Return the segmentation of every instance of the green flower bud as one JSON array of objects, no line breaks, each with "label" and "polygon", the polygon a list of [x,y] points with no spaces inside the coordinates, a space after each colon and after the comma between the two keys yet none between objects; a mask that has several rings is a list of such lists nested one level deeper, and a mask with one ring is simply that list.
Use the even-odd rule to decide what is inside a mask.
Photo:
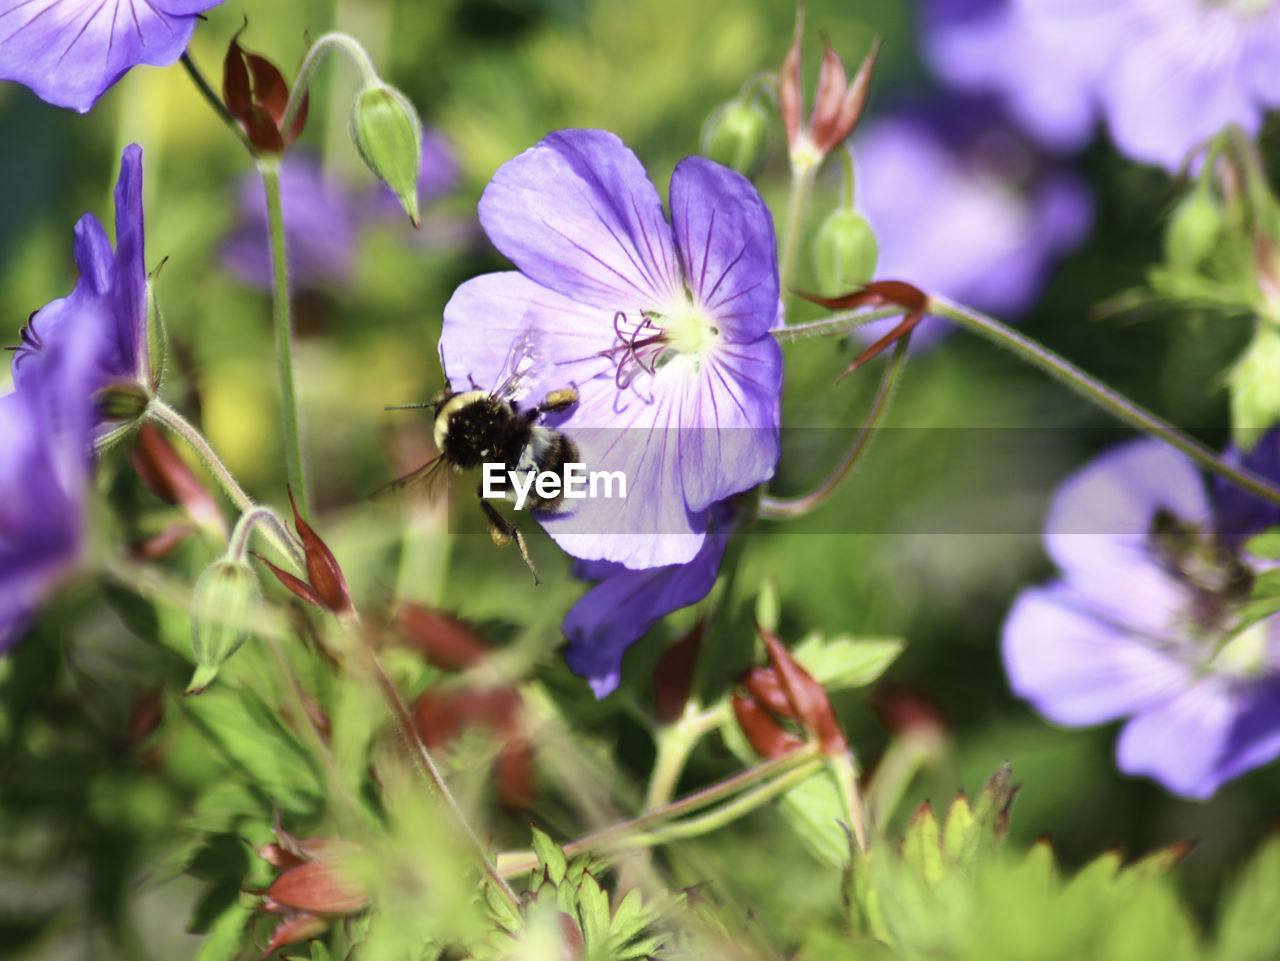
[{"label": "green flower bud", "polygon": [[758,171],[765,157],[768,137],[768,121],[763,111],[753,102],[734,100],[717,109],[709,120],[704,152],[707,157],[749,177]]},{"label": "green flower bud", "polygon": [[369,85],[357,96],[351,120],[352,138],[368,168],[394,192],[415,226],[419,223],[417,187],[421,158],[422,126],[414,106],[399,92],[386,84]]},{"label": "green flower bud", "polygon": [[1253,340],[1232,371],[1229,378],[1233,441],[1245,452],[1251,450],[1266,431],[1280,421],[1280,331],[1269,325],[1260,325]]},{"label": "green flower bud", "polygon": [[848,292],[869,282],[873,276],[878,256],[878,245],[870,225],[861,215],[847,208],[839,208],[831,213],[819,228],[814,245],[815,269],[821,293],[832,296]]},{"label": "green flower bud", "polygon": [[216,562],[204,571],[195,585],[192,608],[192,643],[196,668],[186,693],[191,694],[199,693],[214,680],[222,664],[248,639],[252,610],[261,596],[256,576],[246,564],[224,558]]},{"label": "green flower bud", "polygon": [[1218,242],[1223,224],[1222,211],[1206,190],[1196,189],[1176,206],[1169,219],[1164,240],[1166,261],[1173,269],[1190,270],[1195,268],[1213,252]]}]

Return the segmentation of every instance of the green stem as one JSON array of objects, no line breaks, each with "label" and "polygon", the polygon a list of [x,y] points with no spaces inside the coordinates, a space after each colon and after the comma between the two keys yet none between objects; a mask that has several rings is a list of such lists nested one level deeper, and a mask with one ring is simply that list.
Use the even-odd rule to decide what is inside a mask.
[{"label": "green stem", "polygon": [[282,132],[290,129],[314,76],[315,71],[326,54],[335,48],[344,52],[359,70],[363,86],[379,85],[381,81],[366,52],[355,38],[340,32],[331,32],[321,36],[311,46],[300,68],[289,97],[279,128]]},{"label": "green stem", "polygon": [[884,307],[871,310],[862,309],[840,312],[822,320],[775,329],[769,332],[780,343],[790,343],[813,338],[846,334],[856,327],[891,317],[903,315],[902,307]]},{"label": "green stem", "polygon": [[[201,433],[175,410],[158,398],[153,398],[148,407],[147,417],[163,425],[186,442],[242,514],[251,514],[263,510],[246,494]],[[281,556],[302,570],[303,558],[299,548],[290,538],[286,529],[274,512],[269,512],[273,523],[262,532],[271,545]]]},{"label": "green stem", "polygon": [[858,783],[857,772],[852,752],[846,751],[840,754],[827,758],[827,763],[834,776],[849,819],[849,826],[861,851],[866,851],[869,846],[864,814],[864,807]]},{"label": "green stem", "polygon": [[293,341],[287,259],[279,174],[279,158],[260,157],[257,162],[265,190],[270,235],[273,314],[276,361],[281,398],[282,440],[285,450],[286,476],[299,504],[299,511],[305,520],[311,515],[310,495],[306,480],[293,371]]},{"label": "green stem", "polygon": [[721,708],[700,712],[696,700],[690,699],[682,716],[674,723],[660,728],[656,738],[657,754],[650,778],[643,810],[651,811],[669,803],[692,750],[701,738],[726,720],[728,716],[728,703],[724,703]]},{"label": "green stem", "polygon": [[810,192],[818,164],[806,162],[793,162],[791,186],[780,246],[779,265],[779,279],[780,289],[785,303],[791,292],[798,255],[804,218]]},{"label": "green stem", "polygon": [[256,153],[246,134],[192,58],[189,50],[183,52],[181,59],[182,64],[198,91],[219,117],[233,132],[252,156]]},{"label": "green stem", "polygon": [[988,316],[938,297],[932,297],[927,313],[945,318],[1007,349],[1128,425],[1157,437],[1190,457],[1206,469],[1231,481],[1247,491],[1273,504],[1280,505],[1280,489],[1255,473],[1227,464],[1207,447],[1182,433],[1150,412],[1095,379],[1054,352]]},{"label": "green stem", "polygon": [[827,479],[810,493],[796,498],[774,498],[767,495],[762,496],[760,504],[760,517],[768,519],[790,519],[802,516],[822,505],[836,490],[863,455],[893,395],[906,359],[909,337],[904,337],[895,344],[895,349],[866,419],[852,445],[842,461]]}]

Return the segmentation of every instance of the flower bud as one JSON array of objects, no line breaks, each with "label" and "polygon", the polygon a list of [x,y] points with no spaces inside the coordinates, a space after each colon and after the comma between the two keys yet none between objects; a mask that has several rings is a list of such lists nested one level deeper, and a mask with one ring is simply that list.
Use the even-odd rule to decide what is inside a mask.
[{"label": "flower bud", "polygon": [[205,689],[215,678],[221,666],[248,638],[250,614],[260,595],[257,579],[251,569],[243,563],[222,559],[207,568],[197,581],[193,595],[192,616],[192,642],[196,669],[186,692],[193,695]]},{"label": "flower bud", "polygon": [[707,157],[748,177],[757,172],[765,157],[765,149],[768,138],[768,122],[764,113],[754,101],[734,100],[718,108],[709,118],[704,153]]},{"label": "flower bud", "polygon": [[843,207],[832,211],[820,227],[814,243],[815,270],[822,292],[832,294],[865,285],[873,276],[878,256],[878,245],[874,234],[867,220],[855,211]]},{"label": "flower bud", "polygon": [[1253,340],[1229,375],[1233,441],[1247,454],[1269,428],[1280,422],[1280,331],[1267,324],[1260,324]]},{"label": "flower bud", "polygon": [[422,147],[422,125],[412,104],[397,90],[385,84],[373,84],[363,89],[357,97],[351,119],[352,138],[362,158],[371,171],[389,187],[399,200],[415,227],[419,225],[419,210],[417,189]]},{"label": "flower bud", "polygon": [[1166,259],[1171,267],[1181,270],[1192,270],[1212,253],[1217,243],[1223,224],[1222,212],[1206,190],[1196,189],[1176,206],[1170,216],[1166,230],[1164,241]]}]

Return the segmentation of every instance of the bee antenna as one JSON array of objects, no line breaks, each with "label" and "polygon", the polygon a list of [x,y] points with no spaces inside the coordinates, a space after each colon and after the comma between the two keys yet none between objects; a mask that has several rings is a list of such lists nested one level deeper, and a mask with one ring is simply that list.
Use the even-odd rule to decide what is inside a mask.
[{"label": "bee antenna", "polygon": [[401,405],[392,405],[383,407],[385,411],[398,410],[423,409],[434,406],[429,402],[427,403],[420,403]]}]

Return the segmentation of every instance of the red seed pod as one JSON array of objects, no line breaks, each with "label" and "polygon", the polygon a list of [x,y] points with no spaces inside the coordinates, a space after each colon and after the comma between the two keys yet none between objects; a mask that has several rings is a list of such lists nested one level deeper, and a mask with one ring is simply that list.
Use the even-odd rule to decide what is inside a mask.
[{"label": "red seed pod", "polygon": [[741,682],[756,701],[775,716],[799,722],[800,719],[782,687],[776,671],[772,667],[758,666],[753,668],[743,677]]},{"label": "red seed pod", "polygon": [[322,915],[343,915],[358,912],[368,905],[368,894],[363,886],[346,875],[337,859],[328,858],[301,864],[284,871],[264,893],[263,909],[275,913],[283,913],[287,911],[300,911]]},{"label": "red seed pod", "polygon": [[265,153],[280,153],[295,140],[305,126],[310,94],[304,97],[289,131],[280,130],[289,97],[289,90],[280,71],[267,59],[259,55],[245,52],[238,44],[238,38],[247,27],[247,20],[230,41],[224,63],[223,100],[232,116],[242,125],[250,142],[257,151]]},{"label": "red seed pod", "polygon": [[847,750],[847,742],[824,689],[790,654],[777,638],[762,628],[758,628],[781,687],[802,725],[818,742],[823,752],[828,755],[842,754]]},{"label": "red seed pod", "polygon": [[351,601],[345,578],[336,558],[324,542],[299,514],[291,489],[287,489],[294,516],[295,526],[303,546],[310,585],[321,604],[335,614],[341,614],[352,610]]},{"label": "red seed pod", "polygon": [[474,666],[488,655],[488,645],[479,633],[452,614],[406,603],[396,614],[395,621],[404,636],[433,666],[446,670],[460,670]]},{"label": "red seed pod", "polygon": [[318,595],[307,583],[296,576],[278,567],[261,555],[254,552],[249,552],[268,568],[285,588],[289,590],[302,600],[319,607],[326,606]]},{"label": "red seed pod", "polygon": [[655,666],[653,676],[655,713],[660,723],[667,724],[674,723],[683,713],[690,694],[694,669],[706,626],[705,620],[699,619],[683,639],[666,649]]},{"label": "red seed pod", "polygon": [[302,913],[282,920],[273,931],[269,942],[259,960],[266,959],[278,948],[313,938],[323,933],[332,923],[330,919],[307,913]]},{"label": "red seed pod", "polygon": [[154,425],[144,422],[137,429],[135,446],[130,450],[129,459],[146,487],[165,502],[182,508],[195,523],[218,534],[225,540],[227,530],[223,517],[215,502],[191,469]]},{"label": "red seed pod", "polygon": [[780,726],[773,716],[748,695],[735,694],[730,701],[740,728],[755,751],[765,758],[772,759],[779,757],[803,745],[803,741]]},{"label": "red seed pod", "polygon": [[798,296],[831,310],[851,310],[863,307],[898,306],[904,309],[904,319],[894,328],[863,351],[838,378],[837,382],[876,356],[892,344],[908,336],[923,319],[930,308],[931,298],[917,287],[904,281],[886,280],[870,283],[849,294],[829,298],[798,291]]}]

